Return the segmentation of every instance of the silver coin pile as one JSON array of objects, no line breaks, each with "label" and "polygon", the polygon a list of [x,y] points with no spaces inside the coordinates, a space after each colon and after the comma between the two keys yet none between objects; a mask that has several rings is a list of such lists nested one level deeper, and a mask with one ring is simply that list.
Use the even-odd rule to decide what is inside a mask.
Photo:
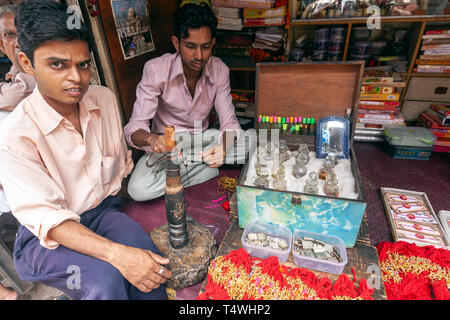
[{"label": "silver coin pile", "polygon": [[314,239],[305,237],[306,238],[298,238],[293,244],[293,248],[294,252],[300,255],[314,258],[338,263],[342,262],[343,260],[336,246]]},{"label": "silver coin pile", "polygon": [[264,233],[261,232],[257,233],[248,233],[246,238],[245,241],[247,244],[256,246],[264,248],[266,247],[269,248],[283,251],[288,249],[288,245],[287,241],[279,237],[271,236],[272,235],[267,235]]}]

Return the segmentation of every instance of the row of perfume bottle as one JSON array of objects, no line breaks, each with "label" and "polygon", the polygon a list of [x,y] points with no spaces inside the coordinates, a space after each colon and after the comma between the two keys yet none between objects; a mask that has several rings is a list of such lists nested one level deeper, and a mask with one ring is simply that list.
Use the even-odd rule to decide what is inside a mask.
[{"label": "row of perfume bottle", "polygon": [[257,124],[258,130],[264,129],[269,131],[274,130],[279,130],[280,134],[303,135],[316,135],[316,122],[315,118],[297,117],[289,117],[271,116],[259,115],[257,120],[258,122]]},{"label": "row of perfume bottle", "polygon": [[[273,188],[279,190],[286,190],[287,185],[285,173],[285,163],[290,157],[288,152],[288,148],[284,140],[280,140],[278,145],[271,143],[258,147],[257,152],[257,158],[255,164],[255,169],[257,177],[254,182],[255,187],[269,188],[269,176],[273,177]],[[338,181],[333,169],[337,163],[337,157],[333,154],[329,154],[324,160],[323,165],[318,174],[315,172],[311,172],[305,186],[304,191],[308,193],[317,194],[318,179],[325,179],[324,192],[328,196],[338,197],[339,193]],[[309,153],[309,147],[305,144],[300,144],[292,171],[292,175],[296,178],[301,178],[307,174],[307,165],[310,160]]]}]

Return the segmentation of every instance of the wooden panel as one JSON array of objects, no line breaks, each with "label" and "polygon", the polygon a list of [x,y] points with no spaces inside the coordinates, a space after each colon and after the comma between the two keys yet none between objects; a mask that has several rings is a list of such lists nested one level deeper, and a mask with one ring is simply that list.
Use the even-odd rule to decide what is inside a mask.
[{"label": "wooden panel", "polygon": [[363,69],[363,62],[359,62],[293,63],[261,63],[257,65],[256,101],[258,114],[272,114],[282,116],[306,116],[318,119],[332,115],[344,117],[346,108],[354,108],[360,95],[360,86]]},{"label": "wooden panel", "polygon": [[120,97],[126,123],[131,116],[133,107],[136,97],[136,88],[141,78],[144,65],[147,61],[168,52],[173,52],[175,51],[170,40],[172,33],[172,16],[178,6],[178,1],[174,0],[151,0],[150,11],[151,31],[156,50],[125,60],[120,46],[119,37],[117,32],[112,10],[111,0],[99,1],[99,6],[101,19],[108,44],[112,62],[119,90]]}]

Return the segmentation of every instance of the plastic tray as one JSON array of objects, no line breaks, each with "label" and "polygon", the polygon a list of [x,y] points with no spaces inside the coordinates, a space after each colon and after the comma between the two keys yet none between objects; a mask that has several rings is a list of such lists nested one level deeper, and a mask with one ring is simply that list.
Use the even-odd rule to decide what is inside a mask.
[{"label": "plastic tray", "polygon": [[329,244],[336,246],[338,250],[343,261],[339,263],[330,261],[323,260],[298,254],[292,249],[292,255],[294,263],[298,266],[305,268],[333,274],[341,274],[343,271],[348,261],[345,243],[339,238],[331,236],[321,234],[313,233],[301,230],[296,230],[294,233],[291,247],[293,248],[293,243],[299,238],[306,238],[304,237],[315,239],[323,242]]},{"label": "plastic tray", "polygon": [[[288,260],[291,251],[292,237],[292,232],[287,228],[282,226],[266,223],[256,221],[248,223],[245,228],[241,240],[242,244],[244,248],[250,255],[258,258],[263,259],[267,258],[271,256],[277,256],[280,262],[284,262]],[[288,248],[285,250],[279,250],[271,248],[265,247],[261,247],[254,245],[248,244],[245,240],[247,237],[248,233],[258,233],[260,232],[264,233],[268,235],[281,238],[285,240],[288,244]]]}]

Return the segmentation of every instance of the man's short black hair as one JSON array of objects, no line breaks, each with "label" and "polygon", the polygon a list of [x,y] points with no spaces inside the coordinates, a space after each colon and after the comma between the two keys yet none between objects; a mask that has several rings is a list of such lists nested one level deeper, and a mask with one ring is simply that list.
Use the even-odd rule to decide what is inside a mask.
[{"label": "man's short black hair", "polygon": [[33,64],[34,52],[39,46],[48,41],[70,41],[77,40],[86,41],[90,49],[92,48],[91,38],[90,33],[85,24],[81,21],[81,17],[76,17],[78,20],[74,23],[74,13],[70,11],[64,1],[59,2],[52,0],[29,0],[20,4],[15,18],[15,22],[20,50],[24,52]]},{"label": "man's short black hair", "polygon": [[190,3],[185,5],[184,5],[175,12],[173,22],[173,28],[174,34],[179,40],[189,37],[188,29],[198,29],[205,26],[209,27],[211,31],[213,39],[216,35],[218,21],[214,13],[210,7],[204,4],[200,5]]}]

